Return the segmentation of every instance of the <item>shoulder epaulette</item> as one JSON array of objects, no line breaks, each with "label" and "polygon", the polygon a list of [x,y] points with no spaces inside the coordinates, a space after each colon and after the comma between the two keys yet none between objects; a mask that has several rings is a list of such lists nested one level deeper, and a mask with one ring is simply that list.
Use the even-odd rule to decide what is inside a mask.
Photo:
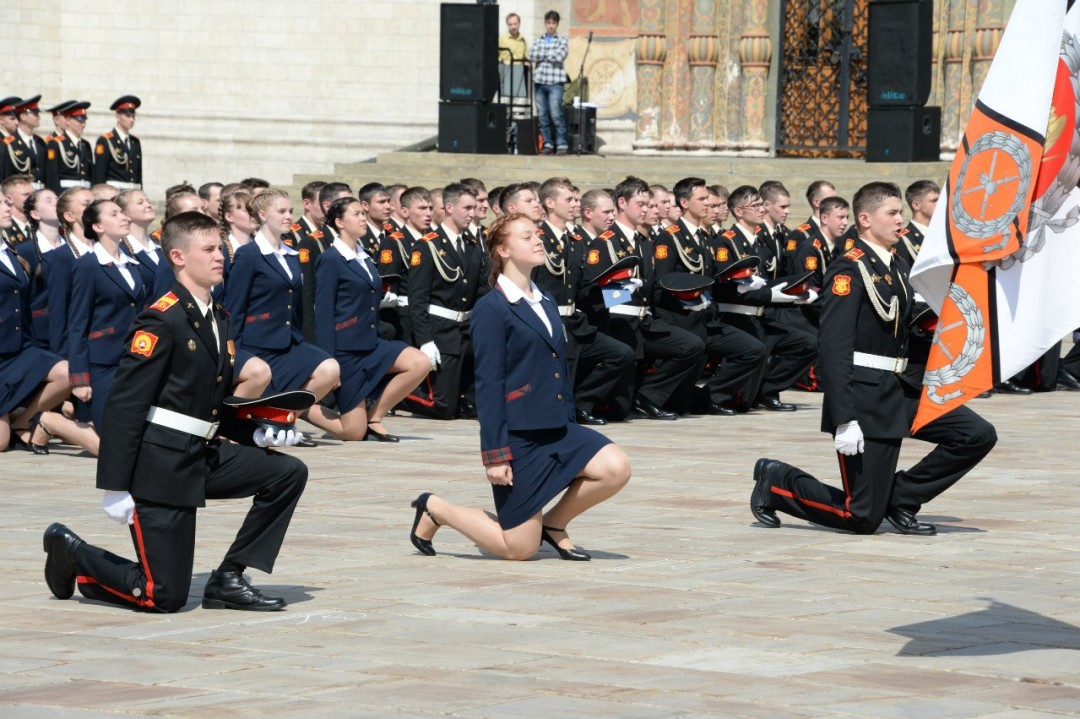
[{"label": "shoulder epaulette", "polygon": [[296,232],[300,230],[301,228],[301,224],[299,223],[295,223],[291,225],[291,231]]},{"label": "shoulder epaulette", "polygon": [[899,236],[904,236],[910,233],[910,228],[905,227],[898,232]]},{"label": "shoulder epaulette", "polygon": [[102,135],[102,138],[107,139],[111,139],[114,137],[114,133],[110,131],[111,132],[107,132]]},{"label": "shoulder epaulette", "polygon": [[727,231],[721,235],[722,237],[726,239],[730,239],[736,236],[736,232],[732,229]]},{"label": "shoulder epaulette", "polygon": [[324,233],[320,230],[316,230],[310,233],[309,237],[313,239],[323,239]]},{"label": "shoulder epaulette", "polygon": [[10,144],[14,142],[15,140],[15,136],[13,135],[9,135],[4,138],[4,144]]},{"label": "shoulder epaulette", "polygon": [[545,234],[543,228],[541,227],[537,229],[537,234],[541,236],[542,236]]},{"label": "shoulder epaulette", "polygon": [[571,236],[574,240],[579,241],[583,241],[583,239],[580,234],[571,233]]},{"label": "shoulder epaulette", "polygon": [[419,239],[422,241],[430,241],[439,237],[438,233],[433,231],[426,234]]},{"label": "shoulder epaulette", "polygon": [[811,223],[805,223],[795,228],[798,231],[804,231],[804,232],[810,229],[811,229]]},{"label": "shoulder epaulette", "polygon": [[668,233],[668,234],[673,236],[681,230],[677,224],[673,224],[664,229],[664,232]]},{"label": "shoulder epaulette", "polygon": [[156,241],[160,241],[162,234],[162,228],[159,228],[150,234],[150,237]]},{"label": "shoulder epaulette", "polygon": [[864,252],[857,248],[853,248],[845,253],[844,257],[851,260],[858,260],[864,256]]},{"label": "shoulder epaulette", "polygon": [[606,240],[611,238],[615,236],[613,231],[608,230],[599,235],[598,239],[602,240]]},{"label": "shoulder epaulette", "polygon": [[167,310],[179,302],[179,298],[174,293],[170,291],[155,302],[149,308],[162,312]]},{"label": "shoulder epaulette", "polygon": [[385,221],[383,225],[383,229],[386,231],[391,231],[395,229],[395,226],[389,221]]},{"label": "shoulder epaulette", "polygon": [[821,244],[819,239],[815,238],[812,243],[814,248],[817,249],[821,249]]},{"label": "shoulder epaulette", "polygon": [[404,238],[404,234],[402,232],[394,230],[396,231],[391,232],[390,236],[392,239],[399,240]]}]

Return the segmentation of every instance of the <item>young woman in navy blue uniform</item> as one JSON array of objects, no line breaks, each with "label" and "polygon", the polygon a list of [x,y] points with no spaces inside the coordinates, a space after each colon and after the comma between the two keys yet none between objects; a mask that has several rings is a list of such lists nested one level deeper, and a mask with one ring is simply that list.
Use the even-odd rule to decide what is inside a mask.
[{"label": "young woman in navy blue uniform", "polygon": [[88,189],[74,188],[62,192],[57,202],[57,213],[64,245],[43,256],[44,275],[47,287],[50,319],[49,326],[49,350],[65,358],[68,353],[68,308],[70,301],[72,278],[75,260],[93,250],[93,241],[86,238],[82,222],[83,212],[94,200],[93,194]]},{"label": "young woman in navy blue uniform", "polygon": [[73,394],[80,400],[90,404],[90,416],[100,436],[104,407],[116,369],[126,349],[124,341],[130,326],[144,305],[144,287],[138,268],[138,263],[120,251],[120,243],[127,236],[130,222],[116,203],[108,200],[96,200],[88,206],[83,215],[83,227],[87,238],[95,242],[94,250],[76,260],[72,281],[71,302],[69,310],[69,370]]},{"label": "young woman in navy blue uniform", "polygon": [[341,385],[335,392],[343,430],[342,439],[359,440],[398,441],[382,427],[382,418],[426,377],[430,369],[430,362],[424,354],[403,342],[382,340],[379,335],[379,310],[382,297],[382,282],[374,261],[363,248],[360,239],[367,231],[365,214],[358,199],[349,197],[334,201],[326,215],[325,223],[338,234],[330,248],[320,253],[315,267],[317,279],[315,297],[316,344],[334,356],[341,368]]},{"label": "young woman in navy blue uniform", "polygon": [[[69,392],[67,380],[68,367],[62,358],[32,344],[30,318],[30,277],[23,262],[6,243],[0,242],[0,447],[8,447],[9,443],[25,447],[37,454],[48,454],[47,437],[43,432],[37,432],[41,413],[60,404]],[[9,203],[0,197],[0,231],[9,228],[13,221]],[[24,410],[15,418],[14,413],[20,406]]]},{"label": "young woman in navy blue uniform", "polygon": [[[530,278],[532,270],[545,262],[545,248],[533,222],[520,213],[503,216],[488,229],[487,244],[492,267],[490,281],[495,290],[478,301],[470,319],[476,359],[476,378],[482,457],[493,492],[498,520],[481,509],[458,506],[427,492],[413,502],[416,512],[410,539],[421,553],[434,555],[431,539],[440,525],[452,526],[487,551],[505,559],[525,560],[535,555],[541,539],[552,545],[564,560],[589,560],[591,555],[574,547],[566,531],[569,522],[586,510],[618,493],[630,478],[630,464],[624,452],[604,436],[575,422],[575,408],[566,360],[566,341],[556,304],[550,296],[542,294]],[[545,513],[543,508],[561,493],[562,497]]]},{"label": "young woman in navy blue uniform", "polygon": [[150,235],[149,227],[156,218],[155,208],[142,190],[127,190],[117,195],[116,202],[130,221],[129,233],[122,243],[121,248],[129,257],[137,260],[144,285],[147,289],[145,298],[148,305],[157,298],[152,291],[157,276],[163,265],[167,265],[157,244]]},{"label": "young woman in navy blue uniform", "polygon": [[[238,249],[227,278],[223,304],[233,319],[236,344],[255,354],[270,366],[272,377],[269,391],[276,393],[289,390],[304,389],[313,393],[318,401],[339,384],[340,366],[329,354],[304,340],[300,326],[301,272],[297,251],[282,244],[281,237],[290,230],[292,223],[292,201],[284,190],[273,188],[251,198],[246,211],[261,223],[252,241]],[[343,434],[341,419],[318,404],[301,416],[318,427],[339,436]]]}]

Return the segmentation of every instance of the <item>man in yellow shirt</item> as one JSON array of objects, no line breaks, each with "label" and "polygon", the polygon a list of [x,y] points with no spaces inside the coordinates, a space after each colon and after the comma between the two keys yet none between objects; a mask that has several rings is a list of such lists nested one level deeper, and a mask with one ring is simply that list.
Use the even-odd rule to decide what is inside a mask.
[{"label": "man in yellow shirt", "polygon": [[520,33],[521,18],[517,13],[509,13],[505,20],[508,32],[500,35],[498,44],[499,50],[499,59],[501,63],[511,64],[511,57],[514,63],[520,63],[527,60],[527,41]]}]

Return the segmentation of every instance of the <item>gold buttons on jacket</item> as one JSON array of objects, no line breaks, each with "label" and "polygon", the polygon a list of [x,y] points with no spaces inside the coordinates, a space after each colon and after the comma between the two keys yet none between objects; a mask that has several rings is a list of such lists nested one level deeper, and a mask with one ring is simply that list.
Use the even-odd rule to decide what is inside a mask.
[{"label": "gold buttons on jacket", "polygon": [[563,395],[561,393],[557,395],[557,400],[561,401],[562,400],[564,399]]},{"label": "gold buttons on jacket", "polygon": [[558,371],[554,374],[554,378],[558,380],[559,379],[561,379],[561,375]]},{"label": "gold buttons on jacket", "polygon": [[218,411],[217,409],[213,409],[211,412],[212,417],[213,416],[217,416],[218,415]]}]

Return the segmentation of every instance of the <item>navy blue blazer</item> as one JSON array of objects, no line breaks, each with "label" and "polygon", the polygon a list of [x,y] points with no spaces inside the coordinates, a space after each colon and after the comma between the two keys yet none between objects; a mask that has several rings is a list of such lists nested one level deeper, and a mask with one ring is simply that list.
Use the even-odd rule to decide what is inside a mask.
[{"label": "navy blue blazer", "polygon": [[[124,242],[121,246],[121,252],[138,261],[138,270],[141,276],[144,287],[148,289],[144,295],[148,303],[161,295],[152,293],[152,290],[157,288],[157,279],[161,264],[169,265],[160,249],[156,251],[159,262],[155,263],[146,250],[129,251],[128,243]],[[132,246],[129,250],[135,250]]]},{"label": "navy blue blazer", "polygon": [[476,402],[479,415],[482,457],[485,466],[512,459],[509,443],[509,432],[561,428],[575,421],[575,406],[566,357],[566,338],[554,298],[543,293],[542,306],[555,332],[552,336],[525,300],[512,304],[502,291],[490,291],[478,301],[470,318],[475,357]]},{"label": "navy blue blazer", "polygon": [[302,282],[301,269],[297,254],[286,255],[286,261],[293,277],[289,279],[276,256],[263,254],[254,240],[238,249],[226,285],[223,303],[233,322],[236,343],[241,346],[276,351],[287,350],[292,344],[304,341],[299,325]]},{"label": "navy blue blazer", "polygon": [[65,244],[43,255],[44,273],[47,292],[50,322],[48,331],[49,351],[64,357],[68,357],[68,332],[69,324],[68,309],[71,297],[72,276],[76,259],[74,251],[69,244]]},{"label": "navy blue blazer", "polygon": [[314,312],[316,345],[333,355],[338,351],[371,351],[377,346],[379,339],[379,305],[382,298],[382,282],[373,261],[368,264],[373,280],[356,261],[347,260],[334,246],[320,253],[315,265],[316,282]]},{"label": "navy blue blazer", "polygon": [[4,264],[0,263],[0,354],[14,354],[29,346],[32,338],[30,320],[30,280],[19,261],[15,252],[5,243],[1,243],[0,252],[6,253],[15,273],[10,272]]},{"label": "navy blue blazer", "polygon": [[43,256],[38,247],[36,236],[16,246],[16,254],[24,259],[30,267],[29,274],[30,286],[29,290],[31,319],[31,332],[33,345],[43,349],[49,349],[49,326],[50,318],[48,298],[48,287],[45,277],[45,268]]},{"label": "navy blue blazer", "polygon": [[130,326],[143,308],[145,290],[138,269],[132,264],[127,268],[134,278],[134,290],[130,287],[114,264],[101,265],[96,255],[89,253],[76,261],[72,282],[71,302],[69,314],[70,330],[68,361],[72,387],[90,385],[90,364],[116,366],[127,349],[125,341]]}]

